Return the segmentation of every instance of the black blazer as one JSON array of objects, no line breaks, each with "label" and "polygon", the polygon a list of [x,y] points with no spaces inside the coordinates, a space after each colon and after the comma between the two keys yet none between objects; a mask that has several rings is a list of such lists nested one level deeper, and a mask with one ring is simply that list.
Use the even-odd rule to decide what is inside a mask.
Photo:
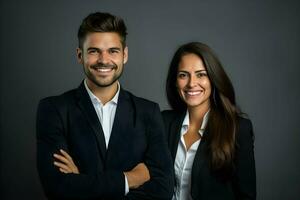
[{"label": "black blazer", "polygon": [[[41,100],[38,107],[36,127],[37,141],[37,166],[41,182],[46,195],[50,199],[149,199],[169,199],[172,197],[174,177],[173,176],[171,156],[170,156],[164,134],[163,123],[158,105],[145,99],[139,98],[126,91],[121,88],[113,126],[109,143],[107,150],[106,147],[103,131],[92,103],[83,83],[78,88],[65,93],[59,96],[49,97]],[[140,162],[144,162],[147,165],[152,179],[136,190],[131,190],[125,197],[125,180],[123,172],[130,170]],[[80,171],[80,175],[74,174],[64,174],[60,172],[57,167],[53,165],[53,153],[57,152],[60,148],[65,149],[72,157]]]},{"label": "black blazer", "polygon": [[[201,141],[197,150],[192,168],[191,187],[191,195],[194,200],[215,200],[252,199],[256,199],[256,181],[255,166],[253,146],[253,134],[251,121],[243,118],[239,118],[239,130],[237,134],[237,142],[239,147],[236,154],[235,161],[235,170],[231,173],[222,174],[222,172],[212,173],[209,167],[208,158],[206,152],[208,147],[204,137]],[[169,148],[173,159],[173,164],[175,161],[178,145],[180,138],[181,127],[185,116],[185,112],[180,114],[173,111],[164,111],[162,112],[165,125]],[[205,130],[204,135],[209,133]]]}]

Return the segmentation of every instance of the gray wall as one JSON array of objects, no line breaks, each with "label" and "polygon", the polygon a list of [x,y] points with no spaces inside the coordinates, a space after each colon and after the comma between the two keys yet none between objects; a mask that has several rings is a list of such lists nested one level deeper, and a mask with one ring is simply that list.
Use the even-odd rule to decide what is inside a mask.
[{"label": "gray wall", "polygon": [[299,69],[300,2],[295,0],[265,1],[260,0],[242,1],[218,1],[214,0],[182,1],[176,3],[172,0],[160,1],[91,1],[76,0],[70,1],[31,1],[1,0],[0,5],[0,45],[1,51],[0,120],[0,151],[1,199],[44,199],[37,175],[35,164],[35,114],[38,101],[42,97],[58,94],[78,86],[83,77],[82,68],[76,61],[75,50],[77,44],[76,33],[82,18],[92,11],[108,11],[124,18],[128,26],[129,62],[126,66],[121,82],[122,86],[138,95],[158,102],[163,110],[168,108],[164,92],[164,85],[168,64],[174,51],[180,44],[191,41],[201,41],[207,43],[217,52],[234,84],[239,104],[253,121],[256,136],[255,149],[257,176],[258,199],[290,199],[299,199],[300,177],[300,148],[299,116],[300,82],[298,78]]}]

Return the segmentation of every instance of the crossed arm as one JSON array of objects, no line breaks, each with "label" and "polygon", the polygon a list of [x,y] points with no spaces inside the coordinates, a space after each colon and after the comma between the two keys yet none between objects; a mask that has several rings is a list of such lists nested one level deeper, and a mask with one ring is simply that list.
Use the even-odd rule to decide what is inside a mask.
[{"label": "crossed arm", "polygon": [[[171,158],[167,149],[166,141],[163,138],[163,126],[158,106],[153,107],[153,114],[149,120],[148,139],[148,147],[144,157],[144,164],[139,164],[129,171],[125,172],[112,169],[102,169],[100,165],[98,172],[80,173],[80,166],[76,167],[76,160],[73,160],[62,152],[58,153],[59,149],[65,150],[65,152],[69,152],[69,147],[66,138],[66,129],[67,125],[65,124],[67,112],[64,108],[59,108],[55,100],[47,98],[41,101],[38,108],[37,117],[37,167],[42,185],[47,196],[51,198],[68,199],[89,199],[98,198],[109,199],[152,200],[156,199],[163,200],[172,198],[173,188],[173,175],[171,162]],[[125,196],[125,174],[127,178],[129,187],[133,189]],[[55,158],[53,154],[57,154]],[[54,161],[57,162],[54,166]]]},{"label": "crossed arm", "polygon": [[[137,188],[149,180],[150,180],[150,176],[149,171],[147,167],[144,163],[140,163],[137,165],[131,170],[127,172],[124,172],[128,182],[129,189],[132,189]],[[53,156],[56,159],[53,164],[58,167],[59,171],[66,174],[72,173],[76,174],[80,174],[78,167],[75,164],[71,156],[65,151],[61,149],[59,150],[60,154],[55,153]]]},{"label": "crossed arm", "polygon": [[[37,116],[37,166],[40,178],[46,195],[51,198],[68,199],[86,199],[97,198],[120,199],[125,198],[125,174],[126,174],[129,188],[134,188],[139,186],[150,179],[149,174],[145,165],[139,165],[129,172],[124,172],[110,169],[97,171],[97,173],[81,173],[71,158],[66,152],[70,150],[66,140],[63,118],[63,111],[56,107],[54,103],[49,99],[45,99],[40,102],[38,109]],[[54,162],[61,167],[55,167]],[[58,153],[59,149],[63,149],[66,151],[61,151]],[[56,157],[53,160],[54,153]]]}]

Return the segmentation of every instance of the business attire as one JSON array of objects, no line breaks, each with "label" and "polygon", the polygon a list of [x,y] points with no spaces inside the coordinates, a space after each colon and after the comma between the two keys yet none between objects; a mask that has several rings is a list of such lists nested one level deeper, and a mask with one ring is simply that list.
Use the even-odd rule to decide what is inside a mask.
[{"label": "business attire", "polygon": [[[173,176],[171,156],[168,151],[160,112],[157,104],[135,96],[121,88],[112,100],[111,105],[106,108],[102,104],[98,105],[91,93],[83,82],[78,88],[67,92],[59,96],[49,97],[41,100],[38,107],[36,128],[37,134],[37,166],[41,182],[46,195],[50,199],[133,199],[171,199],[173,190]],[[125,196],[126,180],[123,172],[128,171],[141,162],[145,163],[149,170],[151,179],[139,188],[131,190]],[[63,149],[70,153],[81,174],[62,174],[54,164],[53,154],[58,153],[59,149]]]},{"label": "business attire", "polygon": [[239,117],[239,127],[236,138],[237,142],[237,147],[234,160],[235,169],[224,171],[212,171],[209,166],[208,149],[208,145],[205,139],[209,133],[205,128],[209,116],[209,112],[205,114],[199,133],[201,135],[201,139],[195,142],[188,150],[184,149],[184,143],[183,136],[188,129],[189,122],[188,119],[188,112],[179,113],[171,110],[162,111],[167,136],[168,144],[173,159],[173,163],[175,170],[175,191],[173,196],[173,200],[237,200],[256,199],[256,179],[254,155],[253,136],[253,131],[251,121],[247,119]]}]

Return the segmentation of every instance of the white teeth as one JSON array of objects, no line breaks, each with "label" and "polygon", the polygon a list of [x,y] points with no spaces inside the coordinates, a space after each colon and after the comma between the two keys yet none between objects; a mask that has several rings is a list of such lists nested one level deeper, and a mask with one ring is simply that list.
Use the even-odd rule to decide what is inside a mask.
[{"label": "white teeth", "polygon": [[96,70],[99,72],[109,72],[113,70],[110,68],[97,68]]},{"label": "white teeth", "polygon": [[186,92],[188,95],[193,96],[197,95],[201,93],[201,91],[195,91],[193,92]]}]

